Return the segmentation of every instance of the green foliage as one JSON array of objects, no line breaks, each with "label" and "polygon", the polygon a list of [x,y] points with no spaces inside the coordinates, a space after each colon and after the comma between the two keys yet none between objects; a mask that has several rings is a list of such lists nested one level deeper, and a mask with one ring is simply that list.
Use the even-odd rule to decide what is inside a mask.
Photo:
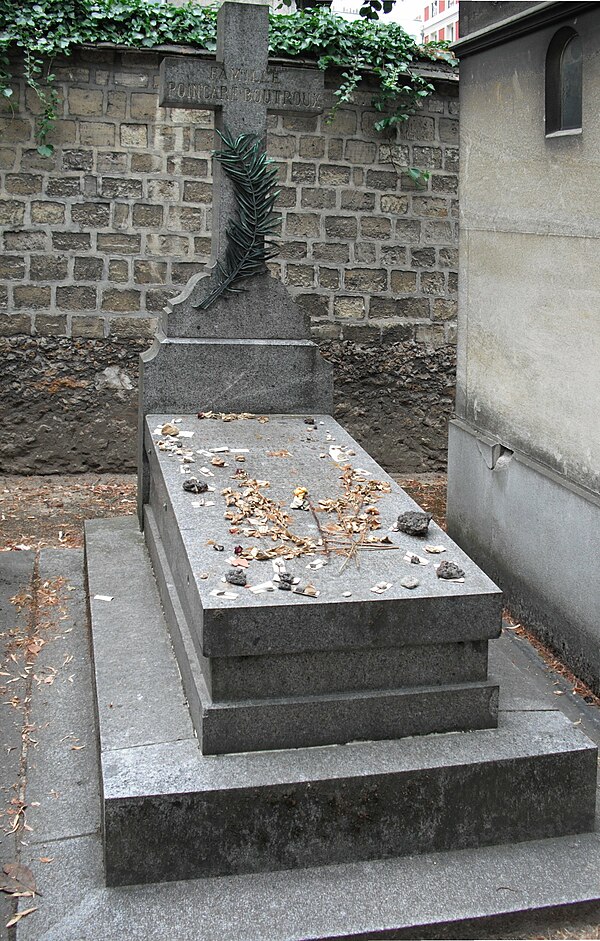
[{"label": "green foliage", "polygon": [[261,139],[253,134],[244,134],[234,139],[228,132],[219,133],[225,147],[213,153],[233,183],[237,206],[237,218],[229,223],[227,230],[227,248],[223,263],[217,261],[217,285],[197,307],[205,310],[224,292],[240,293],[240,288],[234,287],[239,281],[263,273],[266,261],[277,254],[277,250],[267,239],[274,234],[280,217],[272,211],[278,192],[276,188],[277,167],[266,156]]},{"label": "green foliage", "polygon": [[[38,142],[47,154],[50,148],[45,139],[57,116],[57,103],[51,62],[57,55],[68,55],[80,44],[106,42],[137,48],[150,48],[163,44],[187,44],[211,51],[216,48],[216,7],[202,7],[192,1],[178,7],[165,0],[0,0],[0,95],[9,98],[11,77],[7,53],[10,48],[20,50],[24,56],[26,81],[38,94],[43,107],[37,128]],[[329,66],[343,68],[342,84],[337,91],[337,105],[350,101],[364,71],[372,70],[380,86],[373,103],[383,116],[376,126],[380,129],[391,128],[404,120],[419,107],[420,99],[430,94],[434,86],[418,75],[416,59],[423,57],[453,59],[447,50],[438,45],[418,46],[397,23],[383,24],[370,19],[348,21],[327,11],[315,10],[289,15],[270,14],[270,53],[275,56],[313,58],[323,70]],[[392,0],[370,0],[364,5],[376,13],[376,5],[384,11]]]}]

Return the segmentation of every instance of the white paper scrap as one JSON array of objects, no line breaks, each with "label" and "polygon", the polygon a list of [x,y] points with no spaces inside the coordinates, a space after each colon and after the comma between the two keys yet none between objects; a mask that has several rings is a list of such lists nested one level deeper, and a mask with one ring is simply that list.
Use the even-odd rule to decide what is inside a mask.
[{"label": "white paper scrap", "polygon": [[194,433],[193,431],[189,431],[181,430],[180,433],[180,437],[186,438],[190,438],[193,437]]},{"label": "white paper scrap", "polygon": [[106,595],[97,594],[93,596],[93,600],[108,602],[112,601],[114,596],[110,596]]},{"label": "white paper scrap", "polygon": [[238,597],[237,593],[230,592],[224,589],[215,589],[210,592],[210,596],[231,599],[235,599]]},{"label": "white paper scrap", "polygon": [[[429,565],[429,560],[419,556],[415,553],[407,552],[402,559],[405,561],[414,564],[425,565]],[[416,559],[418,562],[413,561]]]},{"label": "white paper scrap", "polygon": [[388,590],[391,586],[391,583],[384,582],[380,582],[373,586],[370,590],[375,593],[381,594]]},{"label": "white paper scrap", "polygon": [[275,590],[275,586],[272,581],[268,581],[254,586],[250,587],[249,591],[255,594],[266,592],[271,592]]},{"label": "white paper scrap", "polygon": [[425,545],[425,551],[431,554],[438,554],[442,553],[446,551],[446,547],[439,545]]}]

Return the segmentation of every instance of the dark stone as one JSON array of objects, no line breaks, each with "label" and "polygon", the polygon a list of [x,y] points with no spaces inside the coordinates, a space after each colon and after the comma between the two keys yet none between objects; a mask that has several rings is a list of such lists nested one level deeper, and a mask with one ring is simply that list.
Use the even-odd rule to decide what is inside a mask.
[{"label": "dark stone", "polygon": [[208,491],[208,485],[205,481],[200,481],[195,477],[191,477],[185,480],[184,479],[182,486],[184,491],[196,494],[204,493]]},{"label": "dark stone", "polygon": [[233,568],[227,573],[225,577],[226,581],[230,584],[242,587],[246,586],[247,580],[244,572],[237,568]]},{"label": "dark stone", "polygon": [[[397,523],[399,531],[412,536],[423,536],[427,534],[429,524],[432,518],[428,513],[407,511],[399,515]],[[410,561],[414,561],[414,556]]]},{"label": "dark stone", "polygon": [[456,579],[465,577],[465,572],[459,566],[452,562],[448,561],[442,561],[436,570],[437,577],[443,579]]}]

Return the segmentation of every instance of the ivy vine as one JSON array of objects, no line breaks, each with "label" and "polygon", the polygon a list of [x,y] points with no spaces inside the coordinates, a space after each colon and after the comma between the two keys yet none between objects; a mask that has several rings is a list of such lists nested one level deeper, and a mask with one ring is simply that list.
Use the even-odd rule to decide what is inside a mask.
[{"label": "ivy vine", "polygon": [[[23,55],[25,81],[36,92],[42,107],[36,129],[39,152],[46,156],[53,152],[47,136],[58,116],[53,60],[59,56],[66,56],[83,44],[110,43],[133,48],[150,48],[165,44],[184,44],[210,51],[216,50],[216,7],[203,7],[192,0],[181,6],[161,0],[0,0],[0,95],[10,102],[12,77],[9,52],[16,51]],[[317,9],[291,14],[270,13],[269,51],[272,56],[312,59],[323,69],[330,67],[342,68],[342,81],[335,93],[337,99],[334,111],[344,102],[350,102],[364,72],[369,71],[379,83],[372,103],[382,116],[375,126],[379,130],[391,128],[404,121],[419,108],[421,101],[433,91],[433,85],[419,74],[418,59],[442,59],[457,64],[444,44],[418,45],[398,24],[377,22],[370,19],[348,21],[326,10]]]}]

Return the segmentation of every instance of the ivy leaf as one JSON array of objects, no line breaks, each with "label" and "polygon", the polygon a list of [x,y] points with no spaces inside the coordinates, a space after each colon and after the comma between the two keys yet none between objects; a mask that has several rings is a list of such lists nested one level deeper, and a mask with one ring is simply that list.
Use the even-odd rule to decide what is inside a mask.
[{"label": "ivy leaf", "polygon": [[39,155],[43,157],[50,157],[54,154],[54,149],[53,145],[47,144],[41,144],[36,148]]},{"label": "ivy leaf", "polygon": [[11,88],[3,88],[2,91],[2,96],[6,98],[10,98],[13,94],[13,89]]}]

